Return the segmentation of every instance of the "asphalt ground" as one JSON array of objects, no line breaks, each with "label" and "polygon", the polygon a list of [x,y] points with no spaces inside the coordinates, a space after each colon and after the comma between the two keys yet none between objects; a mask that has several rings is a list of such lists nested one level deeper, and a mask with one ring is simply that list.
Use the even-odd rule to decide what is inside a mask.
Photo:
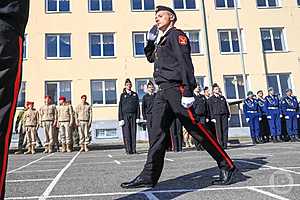
[{"label": "asphalt ground", "polygon": [[277,199],[282,200],[291,199],[295,200],[300,199],[300,143],[271,143],[254,146],[245,144],[227,150],[244,176],[238,176],[234,184],[226,186],[214,186],[210,183],[218,174],[215,161],[205,152],[200,152],[193,150],[186,150],[180,153],[168,152],[166,156],[164,169],[157,187],[125,190],[120,187],[120,183],[132,179],[141,171],[146,159],[146,148],[139,148],[139,154],[126,156],[123,149],[111,150],[94,150],[86,153],[82,152],[44,154],[40,153],[33,155],[9,155],[9,161],[6,191],[6,199],[47,199],[56,200],[60,199],[85,200],[99,199],[104,200],[112,199],[125,200],[129,199],[136,200],[168,200],[175,199],[194,200],[205,199],[224,200]]}]

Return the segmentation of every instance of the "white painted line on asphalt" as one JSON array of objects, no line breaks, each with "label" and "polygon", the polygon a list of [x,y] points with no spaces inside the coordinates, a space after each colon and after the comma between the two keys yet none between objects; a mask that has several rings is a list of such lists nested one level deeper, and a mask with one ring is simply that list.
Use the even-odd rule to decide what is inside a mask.
[{"label": "white painted line on asphalt", "polygon": [[[261,156],[269,157],[273,157],[273,155],[271,154],[255,153],[245,153],[240,155],[248,155]],[[235,156],[237,156],[236,154]]]},{"label": "white painted line on asphalt", "polygon": [[109,156],[107,157],[112,158],[112,155],[110,154],[107,155]]},{"label": "white painted line on asphalt", "polygon": [[248,189],[252,191],[254,191],[265,195],[279,200],[288,200],[290,199],[277,195],[270,192],[255,188],[253,188],[249,187]]},{"label": "white painted line on asphalt", "polygon": [[59,173],[54,179],[51,183],[47,188],[39,199],[40,200],[44,200],[48,198],[50,194],[53,189],[64,173],[72,164],[79,155],[82,152],[78,152],[70,161]]},{"label": "white painted line on asphalt", "polygon": [[10,174],[22,169],[31,165],[44,159],[45,158],[49,157],[55,154],[53,153],[42,157],[27,164],[18,168],[12,170],[7,172],[7,174]]},{"label": "white painted line on asphalt", "polygon": [[62,169],[47,169],[45,170],[39,170],[25,171],[18,171],[13,173],[33,173],[44,172],[59,171]]},{"label": "white painted line on asphalt", "polygon": [[37,199],[40,197],[36,196],[31,196],[33,197],[8,197],[4,199],[7,200],[20,200],[33,199]]},{"label": "white painted line on asphalt", "polygon": [[62,162],[66,162],[70,161],[65,159],[63,160],[53,160],[41,161],[38,163],[58,163]]},{"label": "white painted line on asphalt", "polygon": [[39,182],[48,181],[52,181],[53,179],[54,178],[50,179],[32,179],[18,180],[6,180],[7,183],[12,183],[27,182]]},{"label": "white painted line on asphalt", "polygon": [[159,198],[158,198],[151,192],[144,192],[143,194],[150,200],[159,200]]},{"label": "white painted line on asphalt", "polygon": [[270,166],[271,165],[266,165],[250,161],[241,160],[237,160],[234,162],[239,162],[251,164],[262,167],[265,167],[276,170],[287,172],[295,174],[300,175],[300,172],[293,171],[291,170],[278,167]]},{"label": "white painted line on asphalt", "polygon": [[165,158],[165,160],[172,162],[174,162],[174,160],[173,159]]},{"label": "white painted line on asphalt", "polygon": [[114,160],[115,163],[119,165],[121,165],[121,162],[117,160]]}]

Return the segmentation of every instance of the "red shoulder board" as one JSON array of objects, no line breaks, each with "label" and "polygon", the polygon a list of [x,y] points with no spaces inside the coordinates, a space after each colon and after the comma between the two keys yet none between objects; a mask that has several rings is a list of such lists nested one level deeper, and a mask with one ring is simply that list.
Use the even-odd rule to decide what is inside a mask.
[{"label": "red shoulder board", "polygon": [[178,41],[180,45],[187,45],[187,37],[183,35],[179,35],[178,37]]}]

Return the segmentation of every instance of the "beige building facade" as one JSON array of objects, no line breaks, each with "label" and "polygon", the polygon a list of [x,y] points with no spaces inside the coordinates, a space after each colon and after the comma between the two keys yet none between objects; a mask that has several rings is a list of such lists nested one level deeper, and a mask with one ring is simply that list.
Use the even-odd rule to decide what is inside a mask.
[{"label": "beige building facade", "polygon": [[[34,101],[37,108],[41,107],[45,95],[51,95],[56,103],[62,94],[75,106],[80,103],[80,96],[85,93],[88,97],[88,102],[93,106],[93,126],[92,131],[95,138],[120,138],[120,131],[117,124],[118,101],[123,88],[125,79],[130,78],[133,83],[133,87],[138,93],[141,99],[144,93],[144,84],[152,77],[153,65],[147,62],[142,50],[146,42],[146,33],[154,22],[154,10],[156,5],[165,5],[174,8],[178,16],[178,21],[176,26],[186,32],[191,41],[193,53],[192,57],[195,69],[195,74],[201,86],[208,86],[213,82],[219,83],[225,95],[230,101],[244,98],[243,66],[246,74],[248,89],[255,92],[260,89],[265,91],[269,86],[273,87],[278,94],[284,95],[285,88],[293,88],[295,95],[300,95],[300,41],[300,0],[212,0],[208,1],[198,0],[42,0],[31,2],[30,17],[26,32],[26,40],[24,48],[23,81],[18,103],[20,108],[26,100]],[[233,115],[231,121],[231,127],[239,127],[245,125],[240,111],[237,106],[232,108]],[[239,24],[241,36],[239,41],[238,34],[238,23]],[[233,6],[237,2],[237,12]],[[245,65],[240,62],[243,56]],[[140,135],[145,133],[140,129]],[[238,53],[243,49],[243,54]]]}]

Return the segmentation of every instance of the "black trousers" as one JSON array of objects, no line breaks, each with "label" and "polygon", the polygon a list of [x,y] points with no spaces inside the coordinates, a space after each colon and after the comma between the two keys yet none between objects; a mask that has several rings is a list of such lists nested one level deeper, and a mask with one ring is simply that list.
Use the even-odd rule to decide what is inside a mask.
[{"label": "black trousers", "polygon": [[17,32],[13,30],[4,23],[0,18],[0,153],[0,199],[4,199],[5,186],[5,182],[7,166],[8,152],[11,140],[13,121],[21,82],[22,66],[22,51],[23,39]]},{"label": "black trousers", "polygon": [[[206,123],[206,118],[205,116],[197,115],[195,117],[197,123],[207,124]],[[198,140],[193,139],[193,141],[195,145],[197,150],[201,150],[203,148],[200,143],[201,142],[196,141]],[[210,131],[212,130],[208,128]]]},{"label": "black trousers", "polygon": [[22,150],[24,145],[22,144],[24,144],[25,132],[22,127],[21,129],[20,127],[20,132],[16,133],[19,135],[18,146],[18,150],[21,151]]},{"label": "black trousers", "polygon": [[150,145],[152,138],[151,132],[153,131],[151,131],[152,127],[152,114],[146,114],[147,120],[146,124],[148,135],[148,139]]},{"label": "black trousers", "polygon": [[268,124],[268,120],[266,115],[264,115],[263,114],[262,119],[260,122],[260,128],[262,135],[263,139],[267,141],[269,141],[270,133],[269,125]]},{"label": "black trousers", "polygon": [[170,130],[171,139],[172,145],[172,150],[176,152],[182,151],[183,136],[182,127],[181,123],[180,123],[179,119],[175,119],[171,125]]},{"label": "black trousers", "polygon": [[124,121],[125,123],[123,127],[122,126],[123,135],[123,139],[125,147],[125,151],[130,154],[132,153],[136,153],[136,130],[137,126],[136,121],[136,114],[134,113],[126,113],[124,116]]},{"label": "black trousers", "polygon": [[222,148],[226,149],[227,148],[228,138],[228,116],[226,115],[217,115],[215,116],[216,124],[216,136],[219,143],[222,147]]},{"label": "black trousers", "polygon": [[191,134],[193,138],[199,142],[216,161],[219,167],[225,169],[230,169],[234,167],[233,162],[227,154],[221,147],[204,125],[200,123],[196,123],[193,112],[193,108],[187,109],[181,106],[181,91],[179,87],[168,87],[168,89],[161,89],[157,94],[154,100],[153,111],[153,120],[152,133],[153,140],[150,145],[149,149],[146,163],[143,170],[140,175],[145,179],[154,183],[157,182],[161,174],[163,168],[167,142],[169,135],[170,126],[174,119],[178,118],[187,131]]}]

